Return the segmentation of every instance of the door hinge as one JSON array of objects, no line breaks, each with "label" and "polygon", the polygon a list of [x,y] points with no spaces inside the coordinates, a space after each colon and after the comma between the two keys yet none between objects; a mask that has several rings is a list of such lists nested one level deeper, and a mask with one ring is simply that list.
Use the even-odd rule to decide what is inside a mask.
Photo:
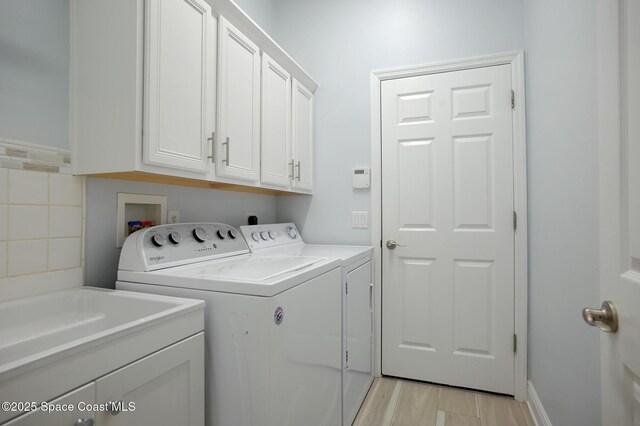
[{"label": "door hinge", "polygon": [[515,93],[513,89],[511,91],[511,109],[514,110],[515,108]]},{"label": "door hinge", "polygon": [[382,248],[382,240],[380,240],[380,248]]},{"label": "door hinge", "polygon": [[513,211],[513,229],[514,231],[517,230],[517,215],[516,211]]},{"label": "door hinge", "polygon": [[517,351],[517,336],[515,333],[513,336],[513,352],[516,353]]},{"label": "door hinge", "polygon": [[349,355],[347,350],[346,352],[346,356],[345,357],[346,363],[348,363],[348,357]]},{"label": "door hinge", "polygon": [[345,293],[348,294],[348,282],[346,282],[345,285]]}]

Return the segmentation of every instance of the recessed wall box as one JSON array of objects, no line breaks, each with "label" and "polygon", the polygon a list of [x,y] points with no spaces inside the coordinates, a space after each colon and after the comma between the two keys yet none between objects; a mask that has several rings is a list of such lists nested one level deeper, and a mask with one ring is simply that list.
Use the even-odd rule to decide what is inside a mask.
[{"label": "recessed wall box", "polygon": [[370,168],[358,168],[353,170],[353,188],[359,189],[368,188],[370,187]]},{"label": "recessed wall box", "polygon": [[128,222],[133,221],[152,221],[157,225],[166,223],[167,213],[167,197],[160,195],[148,195],[138,194],[118,193],[117,220],[117,248],[122,247],[124,241],[129,234]]}]

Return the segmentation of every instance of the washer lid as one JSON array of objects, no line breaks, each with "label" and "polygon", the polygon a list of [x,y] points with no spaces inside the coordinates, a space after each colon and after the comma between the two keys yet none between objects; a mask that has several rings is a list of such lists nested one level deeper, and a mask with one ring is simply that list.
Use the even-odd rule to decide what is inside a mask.
[{"label": "washer lid", "polygon": [[118,270],[118,281],[154,285],[160,285],[180,288],[270,297],[324,274],[332,269],[339,268],[341,263],[336,259],[329,259],[318,257],[288,256],[241,255],[233,258],[216,260],[146,272]]},{"label": "washer lid", "polygon": [[[252,256],[248,258],[244,257],[223,261],[182,268],[174,271],[181,276],[187,277],[208,278],[242,281],[265,281],[287,273],[298,271],[327,259],[320,257],[284,256]],[[168,270],[167,273],[172,274],[172,270]]]}]

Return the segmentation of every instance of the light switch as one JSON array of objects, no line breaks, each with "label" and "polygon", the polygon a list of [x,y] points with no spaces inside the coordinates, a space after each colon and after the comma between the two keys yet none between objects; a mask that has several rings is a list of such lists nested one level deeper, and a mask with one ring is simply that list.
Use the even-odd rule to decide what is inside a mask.
[{"label": "light switch", "polygon": [[357,211],[352,211],[352,228],[358,228],[359,226],[359,216]]},{"label": "light switch", "polygon": [[368,228],[368,212],[366,211],[352,211],[352,228],[357,229],[364,229]]},{"label": "light switch", "polygon": [[368,212],[364,211],[362,212],[360,212],[359,227],[364,229],[368,228]]}]

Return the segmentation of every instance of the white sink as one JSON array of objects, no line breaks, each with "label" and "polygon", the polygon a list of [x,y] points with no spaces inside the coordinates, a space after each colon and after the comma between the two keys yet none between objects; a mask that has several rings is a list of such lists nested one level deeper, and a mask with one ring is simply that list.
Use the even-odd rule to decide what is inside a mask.
[{"label": "white sink", "polygon": [[126,332],[162,319],[183,311],[203,306],[205,302],[188,299],[170,298],[148,294],[102,289],[90,287],[82,287],[4,303],[0,303],[0,380],[3,373],[55,354],[61,355],[68,350],[109,338],[116,338]]},{"label": "white sink", "polygon": [[[49,381],[65,382],[69,385],[81,385],[97,375],[109,372],[118,366],[135,360],[155,349],[160,349],[178,340],[203,330],[203,301],[115,290],[81,287],[8,302],[0,303],[0,396],[2,400],[46,401],[50,396],[56,396],[57,386]],[[0,424],[4,416],[0,412]]]}]

